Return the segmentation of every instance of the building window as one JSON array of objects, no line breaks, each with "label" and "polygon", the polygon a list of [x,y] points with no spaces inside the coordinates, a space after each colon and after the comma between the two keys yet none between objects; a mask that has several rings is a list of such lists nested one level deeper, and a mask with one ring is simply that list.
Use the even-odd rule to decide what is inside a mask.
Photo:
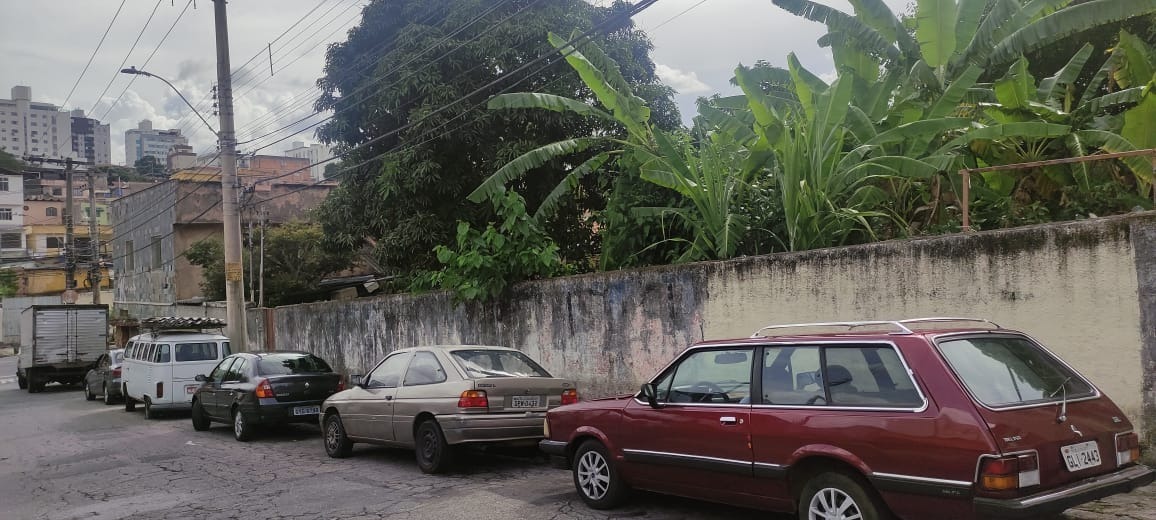
[{"label": "building window", "polygon": [[52,194],[55,196],[61,196],[62,194],[62,188],[52,188]]},{"label": "building window", "polygon": [[0,191],[6,192],[9,191],[9,178],[6,176],[0,176]]},{"label": "building window", "polygon": [[126,242],[125,265],[126,271],[130,271],[134,269],[135,265],[135,257],[134,242],[130,240]]},{"label": "building window", "polygon": [[0,236],[0,249],[22,249],[22,235],[19,233],[2,233]]},{"label": "building window", "polygon": [[0,208],[0,220],[5,221],[11,221],[13,218],[13,212],[11,208]]},{"label": "building window", "polygon": [[58,237],[47,237],[46,242],[46,249],[60,249],[64,247],[63,244],[64,242],[62,238]]},{"label": "building window", "polygon": [[155,268],[161,268],[163,263],[162,244],[162,237],[153,237],[151,245],[152,261],[152,266]]},{"label": "building window", "polygon": [[58,209],[54,207],[49,207],[45,209],[45,216],[50,217],[57,217],[58,215]]}]

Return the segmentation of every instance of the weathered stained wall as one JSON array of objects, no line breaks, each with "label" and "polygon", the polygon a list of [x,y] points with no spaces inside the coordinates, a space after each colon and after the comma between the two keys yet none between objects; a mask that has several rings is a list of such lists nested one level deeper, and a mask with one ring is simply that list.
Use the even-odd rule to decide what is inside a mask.
[{"label": "weathered stained wall", "polygon": [[316,351],[349,373],[363,373],[392,349],[430,343],[483,343],[515,346],[538,359],[552,372],[574,378],[587,397],[634,389],[689,344],[697,340],[748,336],[764,324],[945,315],[985,317],[1036,336],[1099,385],[1135,420],[1143,421],[1149,434],[1156,433],[1156,265],[1152,258],[1156,240],[1156,214],[1148,214],[973,234],[879,243],[853,247],[563,278],[518,285],[509,298],[497,304],[454,306],[446,294],[405,295],[277,308],[274,313],[277,348]]}]

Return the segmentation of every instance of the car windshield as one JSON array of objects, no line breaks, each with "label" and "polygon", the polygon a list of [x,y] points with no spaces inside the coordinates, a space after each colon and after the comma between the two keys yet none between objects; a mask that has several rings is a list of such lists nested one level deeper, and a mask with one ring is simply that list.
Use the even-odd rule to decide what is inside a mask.
[{"label": "car windshield", "polygon": [[278,353],[261,356],[258,365],[258,372],[263,375],[285,375],[311,373],[332,373],[330,366],[322,359],[311,354],[293,353]]},{"label": "car windshield", "polygon": [[951,339],[940,343],[939,348],[951,367],[977,400],[990,407],[1004,407],[1026,404],[1057,401],[1094,395],[1094,390],[1089,383],[1049,353],[1025,338],[1005,337]]},{"label": "car windshield", "polygon": [[511,377],[552,377],[549,373],[527,356],[520,352],[515,351],[478,349],[476,350],[457,350],[452,352],[452,356],[472,378]]}]

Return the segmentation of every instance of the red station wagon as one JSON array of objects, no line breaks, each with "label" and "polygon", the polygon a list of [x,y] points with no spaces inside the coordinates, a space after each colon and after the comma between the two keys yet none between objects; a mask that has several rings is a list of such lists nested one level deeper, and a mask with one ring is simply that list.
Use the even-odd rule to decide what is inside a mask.
[{"label": "red station wagon", "polygon": [[548,412],[543,452],[566,458],[581,498],[594,509],[614,508],[634,488],[784,512],[797,512],[800,519],[1037,517],[1154,482],[1156,473],[1139,463],[1139,441],[1132,425],[1116,405],[1093,384],[1029,336],[980,319],[926,318],[913,320],[779,325],[762,328],[749,339],[704,342],[688,348],[637,394],[561,407]]}]

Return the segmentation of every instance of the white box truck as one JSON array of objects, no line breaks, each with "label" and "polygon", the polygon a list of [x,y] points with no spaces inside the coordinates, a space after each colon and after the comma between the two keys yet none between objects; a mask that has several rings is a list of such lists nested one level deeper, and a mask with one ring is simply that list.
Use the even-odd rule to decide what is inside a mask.
[{"label": "white box truck", "polygon": [[101,305],[34,305],[24,310],[21,316],[21,342],[18,356],[17,375],[19,387],[33,393],[42,391],[48,382],[57,382],[67,386],[80,382],[97,360],[107,349],[108,325],[108,307]]}]

